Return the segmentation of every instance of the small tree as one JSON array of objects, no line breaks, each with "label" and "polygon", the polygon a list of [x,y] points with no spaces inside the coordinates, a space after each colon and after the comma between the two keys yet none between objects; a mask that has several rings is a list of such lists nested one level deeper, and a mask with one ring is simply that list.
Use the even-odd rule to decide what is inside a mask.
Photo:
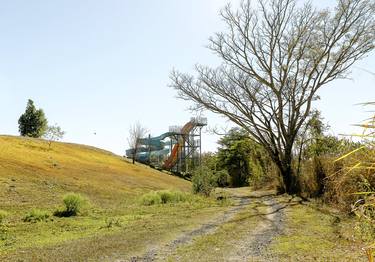
[{"label": "small tree", "polygon": [[65,131],[64,131],[56,124],[52,126],[48,126],[44,135],[42,136],[48,141],[49,149],[50,149],[53,141],[58,141],[63,138],[64,134],[65,136]]},{"label": "small tree", "polygon": [[138,122],[132,126],[130,127],[129,132],[128,143],[130,147],[132,150],[132,162],[134,165],[135,161],[136,155],[140,146],[139,139],[146,136],[147,131],[148,130],[144,127]]},{"label": "small tree", "polygon": [[29,98],[27,105],[25,112],[25,113],[21,115],[18,121],[19,127],[19,131],[21,135],[22,136],[26,136],[30,137],[39,138],[44,134],[47,128],[47,123],[48,123],[43,110],[41,109],[36,109],[34,102],[30,99]]}]

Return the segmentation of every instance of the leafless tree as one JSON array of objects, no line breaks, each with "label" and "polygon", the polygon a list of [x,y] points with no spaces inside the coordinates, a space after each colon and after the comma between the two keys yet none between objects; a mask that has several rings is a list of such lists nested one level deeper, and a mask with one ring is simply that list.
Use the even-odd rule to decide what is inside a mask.
[{"label": "leafless tree", "polygon": [[42,136],[47,140],[48,144],[50,150],[53,141],[58,141],[64,137],[65,133],[66,132],[62,130],[61,127],[56,124],[55,125],[49,126],[47,128],[44,135]]},{"label": "leafless tree", "polygon": [[129,132],[128,143],[131,149],[133,149],[132,154],[132,161],[133,165],[135,163],[136,155],[140,146],[139,139],[145,137],[147,132],[147,129],[144,127],[138,122],[136,123],[130,127]]},{"label": "leafless tree", "polygon": [[348,77],[350,66],[374,49],[375,37],[375,7],[374,0],[339,0],[333,10],[318,10],[309,3],[298,5],[295,0],[260,0],[254,5],[248,0],[243,2],[238,10],[233,10],[229,5],[221,11],[221,15],[227,26],[227,31],[215,34],[210,40],[208,48],[222,59],[222,64],[216,68],[200,65],[196,66],[196,76],[175,71],[171,73],[171,84],[177,91],[180,98],[194,102],[192,109],[206,109],[225,116],[248,131],[254,139],[265,147],[278,168],[283,179],[286,192],[291,194],[298,193],[299,188],[296,175],[292,168],[293,152],[296,137],[311,109],[313,101],[318,98],[317,91],[323,86],[336,79]]}]

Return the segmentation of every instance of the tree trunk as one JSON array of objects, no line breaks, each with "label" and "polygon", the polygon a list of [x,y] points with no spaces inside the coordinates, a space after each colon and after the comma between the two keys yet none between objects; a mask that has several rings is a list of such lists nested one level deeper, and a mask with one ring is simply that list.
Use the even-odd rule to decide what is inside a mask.
[{"label": "tree trunk", "polygon": [[280,169],[281,176],[282,176],[285,188],[285,192],[290,195],[298,194],[300,193],[300,189],[297,177],[293,171],[293,169],[290,164],[288,165],[283,167],[281,171]]},{"label": "tree trunk", "polygon": [[135,164],[136,153],[137,153],[136,149],[134,149],[132,157],[132,164]]},{"label": "tree trunk", "polygon": [[299,184],[297,175],[294,171],[292,165],[292,154],[291,149],[290,151],[286,151],[284,156],[283,159],[276,162],[281,176],[283,181],[285,193],[289,194],[290,195],[298,194],[301,192]]}]

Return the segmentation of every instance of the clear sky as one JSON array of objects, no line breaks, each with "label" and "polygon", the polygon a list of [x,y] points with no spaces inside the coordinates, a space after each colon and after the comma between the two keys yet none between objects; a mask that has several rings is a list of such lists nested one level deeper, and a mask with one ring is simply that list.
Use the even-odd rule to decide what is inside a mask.
[{"label": "clear sky", "polygon": [[[170,71],[175,68],[184,72],[192,72],[195,63],[214,65],[219,62],[212,53],[205,48],[209,36],[223,29],[223,24],[218,15],[220,9],[228,0],[105,0],[24,1],[14,0],[2,2],[0,10],[0,30],[1,34],[0,49],[0,115],[1,119],[0,134],[18,135],[18,118],[24,111],[28,98],[33,99],[38,107],[43,108],[50,123],[59,125],[67,132],[63,141],[92,145],[107,149],[119,154],[124,154],[129,126],[138,121],[150,130],[152,135],[158,135],[166,131],[170,125],[182,125],[189,120],[191,113],[186,110],[189,104],[175,98],[176,94],[174,90],[168,87]],[[335,134],[355,132],[353,125],[366,118],[365,109],[354,104],[375,99],[375,77],[359,68],[375,71],[375,54],[373,53],[355,66],[350,80],[339,80],[322,89],[321,100],[315,104],[322,112]],[[215,150],[217,137],[204,133],[203,148],[206,152]],[[231,124],[219,117],[206,113],[210,125],[227,126]],[[322,6],[333,3],[333,1],[313,1]]]}]

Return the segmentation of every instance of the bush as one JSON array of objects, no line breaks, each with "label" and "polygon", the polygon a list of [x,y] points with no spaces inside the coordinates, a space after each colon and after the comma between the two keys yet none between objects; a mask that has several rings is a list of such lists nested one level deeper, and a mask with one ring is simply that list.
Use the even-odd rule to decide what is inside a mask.
[{"label": "bush", "polygon": [[217,179],[213,173],[212,170],[204,166],[201,167],[196,169],[193,173],[192,179],[193,193],[198,193],[202,194],[206,196],[209,196],[211,192],[217,185]]},{"label": "bush", "polygon": [[34,223],[38,222],[43,221],[49,218],[49,215],[47,211],[43,211],[38,209],[33,209],[33,210],[26,214],[26,215],[23,219],[24,222],[30,222]]},{"label": "bush", "polygon": [[222,187],[228,187],[231,183],[231,177],[228,172],[227,170],[223,169],[222,170],[216,171],[215,174],[216,179],[217,183],[217,186]]},{"label": "bush", "polygon": [[141,197],[141,203],[144,205],[152,205],[161,204],[172,203],[183,202],[187,200],[188,198],[187,194],[179,191],[172,191],[164,190],[162,191],[155,191],[145,194]]},{"label": "bush", "polygon": [[81,212],[82,208],[87,204],[87,199],[80,195],[81,194],[73,193],[69,193],[63,196],[63,202],[65,206],[65,210],[61,211],[57,210],[54,214],[55,216],[64,217],[76,216],[77,214]]},{"label": "bush", "polygon": [[7,216],[8,216],[8,213],[6,211],[0,210],[0,224],[2,224]]},{"label": "bush", "polygon": [[155,192],[151,192],[146,194],[141,197],[141,203],[144,205],[148,206],[153,205],[160,204],[162,203],[160,195]]}]

